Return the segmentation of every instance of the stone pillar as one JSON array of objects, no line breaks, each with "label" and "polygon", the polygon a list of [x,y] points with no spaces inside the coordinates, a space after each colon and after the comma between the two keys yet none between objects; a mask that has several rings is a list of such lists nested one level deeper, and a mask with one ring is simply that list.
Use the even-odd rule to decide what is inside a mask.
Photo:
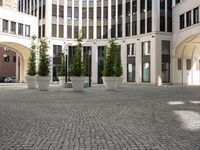
[{"label": "stone pillar", "polygon": [[92,46],[92,69],[91,67],[92,71],[91,69],[92,73],[92,83],[98,83],[98,48],[95,41],[94,44]]}]

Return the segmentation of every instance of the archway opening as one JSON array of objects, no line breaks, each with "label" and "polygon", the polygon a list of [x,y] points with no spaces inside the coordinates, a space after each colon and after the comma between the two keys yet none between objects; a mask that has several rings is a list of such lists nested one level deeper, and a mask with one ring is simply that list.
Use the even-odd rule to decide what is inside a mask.
[{"label": "archway opening", "polygon": [[30,55],[30,49],[27,47],[23,45],[17,43],[9,42],[0,42],[0,47],[5,48],[2,50],[7,49],[11,50],[11,52],[7,53],[9,52],[5,53],[3,52],[1,57],[4,57],[2,58],[1,58],[4,62],[4,58],[6,60],[6,56],[8,60],[10,57],[9,55],[16,53],[16,60],[14,60],[13,59],[15,59],[13,55],[13,57],[11,56],[12,58],[12,61],[16,61],[15,64],[16,64],[15,67],[16,67],[15,70],[15,78],[17,82],[25,82],[25,77],[27,69],[28,61],[28,59]]},{"label": "archway opening", "polygon": [[177,66],[173,66],[176,67],[176,81],[179,83],[186,85],[200,85],[200,34],[196,34],[186,39],[177,47],[176,52],[177,62]]}]

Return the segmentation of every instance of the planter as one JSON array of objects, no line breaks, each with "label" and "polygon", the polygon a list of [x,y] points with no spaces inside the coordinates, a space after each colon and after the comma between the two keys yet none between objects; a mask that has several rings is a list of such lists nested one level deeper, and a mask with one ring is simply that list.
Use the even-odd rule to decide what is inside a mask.
[{"label": "planter", "polygon": [[123,83],[123,79],[125,78],[122,77],[116,77],[117,79],[117,83],[116,88],[120,88]]},{"label": "planter", "polygon": [[58,79],[59,77],[59,82],[62,87],[65,87],[65,76],[59,76]]},{"label": "planter", "polygon": [[36,89],[36,77],[34,76],[27,76],[25,77],[27,84],[27,88],[30,89]]},{"label": "planter", "polygon": [[85,77],[77,77],[73,76],[70,78],[72,82],[72,87],[74,91],[83,91],[85,79]]},{"label": "planter", "polygon": [[49,90],[49,86],[51,77],[49,76],[39,76],[37,77],[38,87],[40,91],[48,91]]},{"label": "planter", "polygon": [[102,77],[103,81],[103,83],[105,87],[106,90],[115,90],[116,88],[117,82],[117,78],[115,77]]}]

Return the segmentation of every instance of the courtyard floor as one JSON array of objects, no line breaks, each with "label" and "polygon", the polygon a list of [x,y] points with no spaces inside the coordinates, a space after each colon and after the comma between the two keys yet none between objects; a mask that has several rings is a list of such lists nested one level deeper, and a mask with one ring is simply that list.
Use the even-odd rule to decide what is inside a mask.
[{"label": "courtyard floor", "polygon": [[174,86],[164,86],[160,87],[144,85],[124,85],[121,89],[114,91],[104,91],[103,86],[95,85],[91,88],[86,88],[84,92],[73,92],[72,89],[65,89],[61,88],[57,85],[51,85],[50,91],[46,92],[42,92],[37,90],[28,90],[24,84],[0,84],[0,149],[3,150],[30,150],[34,149],[41,150],[95,150],[200,150],[200,87]]}]

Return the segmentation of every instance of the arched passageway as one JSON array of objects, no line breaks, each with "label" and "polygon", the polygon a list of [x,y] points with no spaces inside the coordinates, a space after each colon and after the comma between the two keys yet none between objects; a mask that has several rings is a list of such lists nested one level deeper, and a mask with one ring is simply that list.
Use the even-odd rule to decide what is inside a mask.
[{"label": "arched passageway", "polygon": [[30,56],[30,49],[27,47],[23,45],[17,43],[11,42],[0,42],[0,47],[6,47],[10,49],[15,52],[16,52],[16,80],[19,82],[25,82],[25,77],[27,69],[29,54]]},{"label": "arched passageway", "polygon": [[187,85],[200,85],[200,34],[196,34],[184,40],[184,41],[180,43],[176,50],[177,65],[173,67],[176,67],[176,81],[179,83]]}]

